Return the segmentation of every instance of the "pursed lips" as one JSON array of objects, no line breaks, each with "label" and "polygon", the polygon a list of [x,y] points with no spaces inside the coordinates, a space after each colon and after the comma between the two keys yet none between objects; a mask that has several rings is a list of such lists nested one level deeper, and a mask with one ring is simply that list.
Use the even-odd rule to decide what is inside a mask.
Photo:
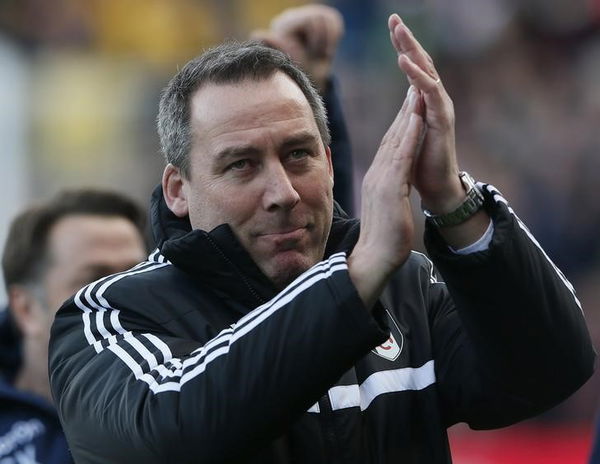
[{"label": "pursed lips", "polygon": [[289,236],[293,236],[301,233],[308,227],[302,226],[296,227],[285,228],[281,230],[258,233],[257,236],[262,237],[269,238],[273,238]]},{"label": "pursed lips", "polygon": [[264,239],[273,243],[277,247],[286,247],[297,244],[301,240],[306,232],[309,228],[309,226],[301,226],[299,227],[295,226],[293,227],[286,227],[279,230],[258,233],[257,236],[260,239]]}]

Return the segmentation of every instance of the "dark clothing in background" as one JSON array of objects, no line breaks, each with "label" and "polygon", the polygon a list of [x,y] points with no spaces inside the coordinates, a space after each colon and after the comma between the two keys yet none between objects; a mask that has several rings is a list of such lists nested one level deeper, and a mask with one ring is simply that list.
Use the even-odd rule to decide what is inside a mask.
[{"label": "dark clothing in background", "polygon": [[12,382],[18,371],[21,363],[22,351],[21,342],[21,338],[7,308],[0,310],[0,375],[5,381]]},{"label": "dark clothing in background", "polygon": [[333,195],[335,200],[350,217],[354,216],[353,162],[349,136],[346,126],[336,89],[337,85],[335,80],[330,80],[325,91],[324,100],[329,122],[329,127],[332,135],[330,148],[332,153],[332,161],[334,173],[334,180]]},{"label": "dark clothing in background", "polygon": [[73,463],[63,431],[54,407],[44,399],[36,395],[15,389],[11,383],[0,377],[0,463],[5,464],[66,464]]}]

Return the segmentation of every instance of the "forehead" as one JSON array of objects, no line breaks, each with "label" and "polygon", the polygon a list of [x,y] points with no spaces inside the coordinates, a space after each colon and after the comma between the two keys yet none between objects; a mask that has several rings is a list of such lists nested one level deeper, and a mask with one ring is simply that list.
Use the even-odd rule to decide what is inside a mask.
[{"label": "forehead", "polygon": [[254,129],[264,129],[288,131],[296,128],[306,130],[318,131],[310,105],[298,85],[288,76],[279,71],[266,78],[258,80],[247,79],[240,82],[228,84],[209,84],[200,88],[192,97],[190,121],[194,142],[209,143],[219,143],[230,137],[251,136]]},{"label": "forehead", "polygon": [[114,257],[125,260],[136,260],[143,259],[144,253],[143,239],[137,229],[132,222],[120,216],[104,216],[88,214],[76,214],[63,217],[51,228],[48,240],[48,250],[54,261],[60,263],[74,264],[90,259],[110,259]]}]

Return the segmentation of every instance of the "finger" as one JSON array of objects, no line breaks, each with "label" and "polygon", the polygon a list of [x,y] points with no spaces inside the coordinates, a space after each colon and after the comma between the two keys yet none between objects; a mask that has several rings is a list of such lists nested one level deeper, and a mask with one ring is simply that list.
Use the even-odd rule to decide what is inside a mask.
[{"label": "finger", "polygon": [[272,19],[270,26],[271,30],[278,33],[287,34],[294,34],[300,32],[306,33],[307,31],[308,25],[313,18],[321,13],[313,8],[316,5],[307,5],[302,7],[290,8],[284,11],[279,15]]},{"label": "finger", "polygon": [[336,36],[336,32],[334,31],[334,27],[329,20],[324,19],[322,24],[322,28],[324,37],[324,42],[323,57],[333,57],[335,54],[337,43],[340,36]]},{"label": "finger", "polygon": [[421,126],[415,151],[416,155],[415,156],[415,160],[412,165],[412,170],[410,175],[411,177],[411,184],[414,184],[414,179],[416,179],[417,171],[418,167],[418,163],[416,160],[420,153],[427,134],[428,126],[424,121]]},{"label": "finger", "polygon": [[331,9],[329,14],[330,18],[326,23],[327,35],[328,51],[327,49],[328,56],[333,56],[336,51],[338,43],[343,36],[345,32],[345,26],[343,17],[341,13],[337,10]]},{"label": "finger", "polygon": [[259,29],[253,30],[250,34],[250,39],[263,44],[269,47],[284,51],[284,45],[281,39],[278,38],[268,30]]},{"label": "finger", "polygon": [[398,174],[400,182],[410,184],[413,176],[414,164],[416,158],[422,131],[424,124],[422,118],[415,113],[410,113],[408,124],[403,138],[400,145],[399,150],[395,151],[393,158],[393,162],[398,166],[399,172]]},{"label": "finger", "polygon": [[443,96],[443,87],[439,78],[435,79],[423,70],[412,61],[408,55],[400,55],[398,58],[399,67],[405,72],[411,84],[415,86],[427,95],[441,101]]},{"label": "finger", "polygon": [[[270,25],[271,31],[281,35],[295,34],[300,34],[304,36],[312,35],[313,33],[324,34],[327,47],[331,47],[328,54],[332,55],[338,42],[344,31],[344,27],[343,18],[339,11],[329,6],[317,4],[310,4],[300,7],[287,9],[272,20]],[[309,31],[311,24],[316,19],[320,23],[315,31]]]},{"label": "finger", "polygon": [[309,24],[307,36],[306,38],[309,49],[311,55],[319,57],[326,56],[327,50],[327,36],[326,21],[324,17],[320,15],[312,17]]},{"label": "finger", "polygon": [[387,165],[391,156],[393,156],[393,152],[399,147],[410,118],[410,114],[415,110],[418,96],[415,88],[412,85],[409,89],[401,109],[385,134],[383,138],[379,149],[376,154],[372,164],[374,165],[383,164]]},{"label": "finger", "polygon": [[408,120],[407,113],[411,111],[414,107],[417,96],[415,86],[410,86],[407,92],[407,94],[400,110],[392,122],[384,138],[389,141],[399,137],[403,132],[403,130],[406,125]]},{"label": "finger", "polygon": [[418,97],[415,110],[415,113],[419,115],[423,118],[425,117],[425,108],[426,110],[424,99],[424,95],[423,93],[419,88],[418,93]]},{"label": "finger", "polygon": [[390,144],[398,144],[399,137],[401,137],[408,122],[408,118],[407,114],[414,108],[415,101],[413,100],[417,98],[415,86],[410,86],[401,108],[392,122],[383,139],[384,142]]},{"label": "finger", "polygon": [[430,129],[444,130],[453,129],[454,114],[453,105],[443,86],[439,80],[435,80],[412,62],[406,55],[401,55],[399,59],[400,66],[407,75],[411,83],[422,92],[422,99],[419,104],[420,111],[416,110],[425,118]]},{"label": "finger", "polygon": [[286,32],[293,31],[297,28],[302,26],[306,19],[306,12],[300,11],[296,8],[291,8],[284,11],[272,19],[270,25],[270,30],[278,32]]},{"label": "finger", "polygon": [[415,90],[414,86],[409,86],[408,90],[400,110],[397,116],[405,113],[410,102],[411,93],[415,91]]},{"label": "finger", "polygon": [[394,31],[397,25],[401,23],[400,17],[396,14],[392,14],[388,20],[388,26],[390,33],[390,37],[392,44],[398,53],[402,53],[401,45],[399,41],[395,37]]},{"label": "finger", "polygon": [[390,36],[393,44],[399,54],[405,54],[409,56],[413,62],[435,79],[439,77],[434,65],[433,61],[430,56],[416,39],[408,27],[403,23],[398,15],[392,15],[388,23],[391,29],[390,30]]},{"label": "finger", "polygon": [[420,92],[412,85],[407,96],[405,103],[389,129],[390,133],[389,140],[392,146],[396,147],[400,146],[401,142],[405,136],[405,134],[412,113],[418,114],[417,111],[420,99]]}]

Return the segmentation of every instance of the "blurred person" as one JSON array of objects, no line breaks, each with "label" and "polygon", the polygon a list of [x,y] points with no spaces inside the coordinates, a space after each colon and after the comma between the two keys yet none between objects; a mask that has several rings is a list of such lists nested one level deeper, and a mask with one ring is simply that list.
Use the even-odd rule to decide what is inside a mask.
[{"label": "blurred person", "polygon": [[12,221],[2,257],[2,263],[9,301],[8,310],[0,315],[0,350],[0,463],[37,463],[58,464],[72,461],[52,400],[48,380],[47,355],[50,327],[55,314],[61,303],[80,287],[103,276],[126,270],[146,256],[143,234],[145,215],[133,201],[117,193],[109,191],[81,189],[62,192],[45,202],[32,206],[21,213]]},{"label": "blurred person", "polygon": [[[398,65],[412,83],[408,95],[383,140],[364,181],[361,222],[347,218],[333,202],[333,171],[326,115],[317,91],[284,53],[253,43],[223,44],[190,61],[166,86],[159,105],[158,129],[167,163],[162,180],[152,197],[152,222],[158,248],[132,272],[103,278],[79,290],[57,313],[49,345],[52,390],[74,457],[80,463],[240,462],[275,463],[301,462],[412,463],[451,462],[445,428],[463,420],[475,428],[501,427],[536,414],[564,400],[591,375],[595,356],[575,291],[493,186],[477,182],[459,169],[455,150],[453,105],[429,56],[396,14],[389,18],[390,39],[399,54]],[[411,250],[414,227],[408,194],[413,186],[419,191],[427,220],[426,245],[445,282],[436,279],[432,262]]]}]

